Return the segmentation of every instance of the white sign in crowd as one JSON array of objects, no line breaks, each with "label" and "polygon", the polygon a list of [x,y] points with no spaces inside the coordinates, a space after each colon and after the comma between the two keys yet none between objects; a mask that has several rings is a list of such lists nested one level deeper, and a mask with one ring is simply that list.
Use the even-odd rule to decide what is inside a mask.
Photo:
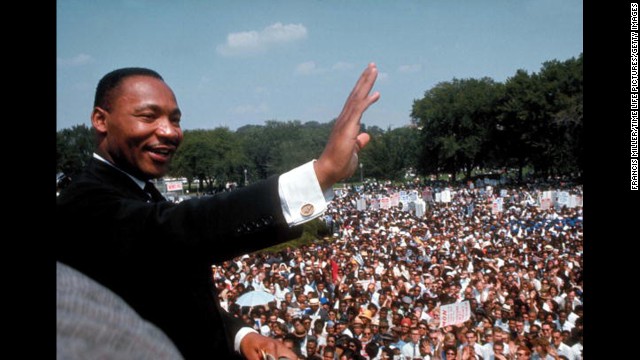
[{"label": "white sign in crowd", "polygon": [[[359,211],[384,209],[388,209],[402,205],[402,211],[413,211],[417,217],[422,217],[426,209],[426,202],[451,203],[456,192],[447,187],[439,191],[435,191],[427,187],[420,192],[416,190],[402,190],[387,196],[374,197],[368,194],[356,200],[356,206]],[[547,210],[553,208],[559,209],[564,206],[574,208],[583,205],[583,200],[581,195],[570,194],[569,192],[548,190],[532,194],[525,190],[523,200],[532,205],[538,206],[542,210]],[[502,189],[494,194],[494,186],[502,184],[501,180],[486,179],[468,183],[468,187],[472,190],[476,188],[492,203],[492,214],[503,213],[507,199],[511,196],[507,189]]]},{"label": "white sign in crowd", "polygon": [[456,325],[462,323],[466,321],[470,318],[471,313],[469,301],[464,301],[440,306],[440,320],[439,327],[443,327],[451,325]]}]

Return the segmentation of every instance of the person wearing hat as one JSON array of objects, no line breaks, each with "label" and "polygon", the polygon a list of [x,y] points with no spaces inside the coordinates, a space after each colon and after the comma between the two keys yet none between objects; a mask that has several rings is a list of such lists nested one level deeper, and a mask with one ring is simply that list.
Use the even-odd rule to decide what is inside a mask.
[{"label": "person wearing hat", "polygon": [[293,331],[287,334],[290,338],[294,340],[294,349],[296,352],[301,354],[306,351],[306,343],[307,329],[306,329],[302,318],[295,317],[292,321]]},{"label": "person wearing hat", "polygon": [[311,319],[311,324],[312,328],[317,319],[321,319],[326,322],[329,318],[327,310],[320,306],[320,301],[317,297],[313,297],[309,299],[309,309],[310,309],[308,314]]},{"label": "person wearing hat", "polygon": [[388,333],[384,333],[380,335],[380,339],[382,342],[383,347],[384,347],[388,348],[395,340],[396,339],[392,334]]},{"label": "person wearing hat", "polygon": [[404,313],[408,313],[411,306],[413,302],[413,300],[411,297],[407,296],[403,296],[401,299],[400,305],[402,308]]},{"label": "person wearing hat", "polygon": [[369,327],[371,330],[371,340],[369,341],[373,342],[380,343],[381,339],[380,325],[380,321],[379,318],[374,318],[369,325]]},{"label": "person wearing hat", "polygon": [[363,311],[357,316],[362,320],[363,324],[363,326],[367,326],[371,323],[372,319],[372,311],[368,309]]},{"label": "person wearing hat", "polygon": [[352,337],[357,339],[361,339],[364,329],[364,323],[361,317],[360,316],[356,316],[351,323],[351,327]]},{"label": "person wearing hat", "polygon": [[[410,334],[410,329],[413,325],[411,319],[407,317],[405,317],[401,319],[400,324],[400,330],[399,337],[402,341],[407,342],[411,341]],[[401,348],[401,346],[398,347]]]},{"label": "person wearing hat", "polygon": [[493,325],[498,327],[502,329],[503,331],[508,332],[509,330],[508,318],[505,315],[505,310],[510,310],[510,309],[509,305],[504,305],[500,308],[495,308],[494,313],[495,320]]}]

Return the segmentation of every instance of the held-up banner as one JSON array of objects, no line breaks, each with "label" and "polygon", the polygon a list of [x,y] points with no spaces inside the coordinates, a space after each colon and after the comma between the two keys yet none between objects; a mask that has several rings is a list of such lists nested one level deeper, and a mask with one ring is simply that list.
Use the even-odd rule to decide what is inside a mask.
[{"label": "held-up banner", "polygon": [[362,197],[363,198],[358,198],[356,202],[356,207],[358,211],[362,211],[366,210],[366,199]]},{"label": "held-up banner", "polygon": [[440,322],[439,327],[444,327],[450,325],[454,325],[462,323],[466,321],[470,318],[471,313],[470,308],[469,301],[461,301],[463,302],[454,303],[440,306]]},{"label": "held-up banner", "polygon": [[378,210],[379,208],[379,199],[375,198],[371,198],[370,200],[369,209],[372,210]]},{"label": "held-up banner", "polygon": [[166,182],[166,190],[167,192],[174,191],[179,191],[183,190],[183,186],[181,181],[175,181],[173,182]]},{"label": "held-up banner", "polygon": [[545,198],[543,197],[540,201],[540,209],[543,210],[547,210],[551,207],[552,203],[552,202],[551,198]]},{"label": "held-up banner", "polygon": [[386,197],[385,197],[381,199],[380,200],[380,209],[389,209],[390,205],[390,198]]},{"label": "held-up banner", "polygon": [[449,203],[452,201],[452,197],[451,192],[449,189],[446,189],[441,192],[441,202],[448,203]]},{"label": "held-up banner", "polygon": [[495,214],[500,213],[498,212],[503,212],[503,198],[496,198],[492,203],[492,213]]},{"label": "held-up banner", "polygon": [[402,200],[400,200],[400,195],[397,193],[395,193],[391,195],[390,200],[390,204],[388,204],[392,207],[396,207],[400,204],[398,203]]}]

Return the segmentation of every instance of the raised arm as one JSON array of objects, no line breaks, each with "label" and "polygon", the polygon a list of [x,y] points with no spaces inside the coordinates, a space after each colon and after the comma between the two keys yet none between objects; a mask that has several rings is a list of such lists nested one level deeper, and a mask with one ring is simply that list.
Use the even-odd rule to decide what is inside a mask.
[{"label": "raised arm", "polygon": [[377,91],[370,95],[378,73],[375,63],[370,63],[363,72],[346,101],[342,111],[335,123],[324,151],[314,165],[316,175],[323,191],[327,189],[340,180],[350,177],[356,170],[358,163],[358,153],[371,139],[367,133],[360,133],[361,117],[368,107],[379,99],[380,95]]}]

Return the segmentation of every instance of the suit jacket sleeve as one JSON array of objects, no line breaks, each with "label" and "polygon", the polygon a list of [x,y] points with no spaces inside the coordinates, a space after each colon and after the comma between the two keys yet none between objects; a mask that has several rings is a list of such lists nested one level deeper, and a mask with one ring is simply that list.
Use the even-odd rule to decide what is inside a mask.
[{"label": "suit jacket sleeve", "polygon": [[230,192],[184,201],[179,204],[169,202],[147,203],[144,194],[136,194],[135,189],[102,182],[82,182],[78,189],[67,197],[61,196],[58,205],[59,223],[75,226],[99,228],[99,232],[87,228],[92,234],[92,241],[88,242],[81,239],[71,239],[70,247],[79,248],[102,246],[103,251],[114,251],[118,257],[137,256],[151,252],[160,257],[168,256],[173,259],[183,256],[192,261],[203,261],[209,264],[263,248],[294,238],[301,233],[300,228],[289,228],[283,217],[278,192],[278,178],[274,176],[251,186]]}]

